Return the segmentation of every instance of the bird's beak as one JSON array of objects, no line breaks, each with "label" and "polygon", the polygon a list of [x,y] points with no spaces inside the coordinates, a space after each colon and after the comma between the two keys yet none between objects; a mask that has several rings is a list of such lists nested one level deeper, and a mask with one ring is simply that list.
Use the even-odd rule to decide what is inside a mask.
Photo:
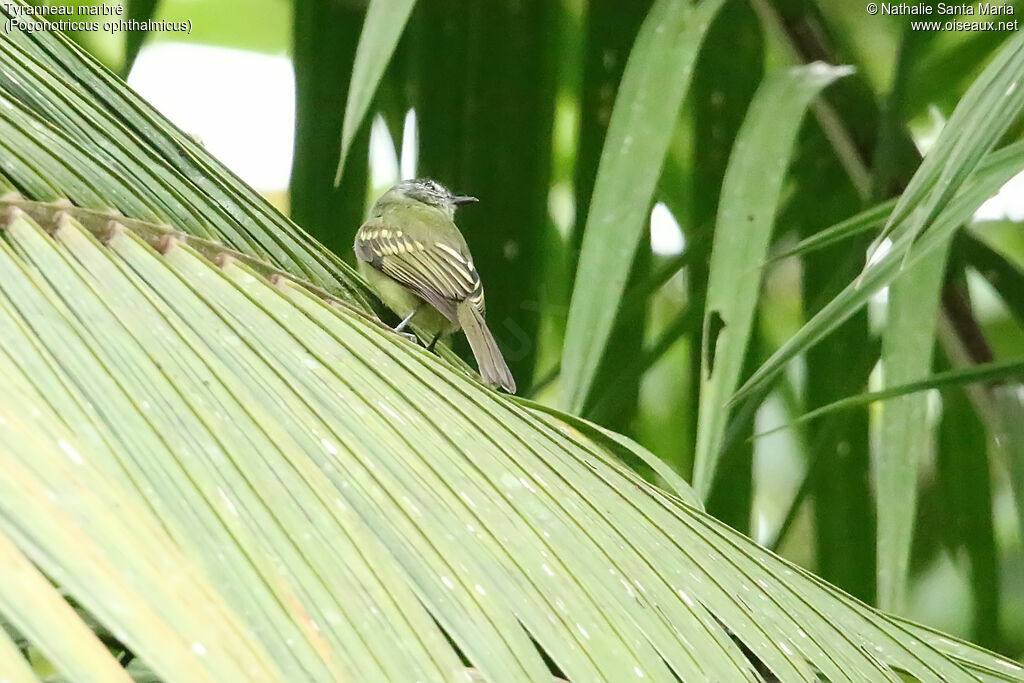
[{"label": "bird's beak", "polygon": [[451,198],[452,203],[457,206],[465,204],[475,203],[479,201],[479,199],[472,196],[468,196],[456,195]]}]

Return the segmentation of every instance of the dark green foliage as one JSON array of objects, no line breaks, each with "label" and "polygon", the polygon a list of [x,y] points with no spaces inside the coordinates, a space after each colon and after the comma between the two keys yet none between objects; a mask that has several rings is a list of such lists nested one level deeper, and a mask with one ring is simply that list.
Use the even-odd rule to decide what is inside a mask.
[{"label": "dark green foliage", "polygon": [[[867,411],[860,410],[812,425],[806,437],[816,458],[821,459],[811,483],[815,525],[818,571],[829,580],[868,602],[873,599],[875,582],[874,507],[870,491]],[[860,312],[810,350],[807,355],[806,407],[810,409],[865,390],[867,375],[877,358],[878,346],[869,340],[866,312]],[[812,130],[803,161],[795,170],[807,192],[795,197],[790,209],[806,218],[804,223],[796,223],[802,235],[855,212],[861,204],[853,188],[847,182],[842,168],[828,155],[829,145],[818,132]],[[803,261],[804,310],[810,315],[857,275],[863,265],[863,252],[870,240],[861,236],[841,245],[820,250]]]},{"label": "dark green foliage", "polygon": [[953,389],[943,392],[943,419],[939,434],[940,440],[937,465],[938,484],[941,500],[938,506],[940,527],[946,531],[944,541],[955,555],[960,548],[966,549],[967,565],[973,601],[972,609],[971,638],[980,644],[995,649],[1000,648],[1000,581],[997,549],[993,524],[993,504],[985,429],[972,408],[964,389]]},{"label": "dark green foliage", "polygon": [[370,121],[365,121],[355,140],[340,183],[336,187],[333,181],[338,163],[340,140],[349,79],[362,23],[364,11],[353,4],[318,0],[294,0],[294,53],[293,58],[296,80],[296,120],[295,151],[290,186],[290,209],[292,218],[332,251],[348,259],[355,232],[364,217],[367,191],[367,160]]},{"label": "dark green foliage", "polygon": [[[123,64],[121,70],[122,75],[127,77],[144,42],[148,35],[148,31],[130,31],[125,36],[125,47]],[[152,19],[156,12],[159,0],[127,0],[127,19],[142,22]]]}]

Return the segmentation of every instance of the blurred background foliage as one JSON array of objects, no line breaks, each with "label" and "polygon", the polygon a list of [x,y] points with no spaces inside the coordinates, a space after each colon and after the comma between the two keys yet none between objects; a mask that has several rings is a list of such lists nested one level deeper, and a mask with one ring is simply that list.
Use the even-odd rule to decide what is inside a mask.
[{"label": "blurred background foliage", "polygon": [[[132,60],[175,41],[289,57],[294,68],[294,157],[288,187],[261,187],[305,229],[345,259],[367,206],[400,175],[426,175],[482,200],[458,216],[487,287],[488,318],[524,394],[553,405],[564,402],[563,350],[570,307],[596,283],[575,278],[601,156],[627,59],[653,3],[648,0],[418,0],[348,152],[340,184],[334,184],[350,78],[368,3],[355,0],[164,0],[129,4],[134,16],[193,20],[191,36],[154,32],[145,42],[99,33],[74,37],[116,72],[129,73]],[[1024,419],[1018,403],[990,398],[1020,390],[1017,383],[934,389],[895,401],[862,405],[757,439],[748,438],[842,398],[922,377],[903,368],[897,337],[882,338],[901,315],[920,307],[936,327],[923,344],[935,352],[918,363],[925,374],[1024,356],[1024,196],[1019,179],[974,215],[936,266],[935,300],[886,289],[797,359],[769,389],[731,410],[707,496],[710,513],[869,603],[967,638],[1016,658],[1024,657],[1024,555],[1020,528],[1022,443],[1002,428]],[[719,333],[703,321],[724,179],[756,91],[773,73],[818,60],[857,69],[825,90],[800,125],[775,209],[770,251],[774,254],[901,193],[967,89],[1009,37],[1002,31],[913,31],[906,16],[869,16],[862,4],[795,0],[735,0],[711,15],[673,131],[655,190],[631,265],[612,331],[586,394],[572,402],[584,416],[635,438],[688,479],[693,476],[705,343]],[[866,231],[819,249],[774,261],[766,268],[742,365],[741,382],[857,276],[885,213]],[[886,553],[893,529],[913,532],[905,583],[898,552]],[[254,129],[257,113],[234,118],[254,146],[282,131]],[[1022,137],[1019,120],[999,141],[1004,146]],[[172,77],[186,84],[200,76],[181,67]],[[899,454],[912,453],[903,472],[891,473]],[[886,381],[881,370],[883,358],[893,358]],[[258,74],[245,87],[262,88]],[[917,419],[896,420],[914,409]]]}]

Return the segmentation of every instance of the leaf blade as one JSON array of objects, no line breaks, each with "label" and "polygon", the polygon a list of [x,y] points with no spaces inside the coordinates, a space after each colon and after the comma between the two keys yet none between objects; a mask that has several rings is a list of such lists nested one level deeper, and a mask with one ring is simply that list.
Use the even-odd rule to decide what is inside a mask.
[{"label": "leaf blade", "polygon": [[963,183],[973,174],[984,155],[990,151],[1017,116],[1024,105],[1024,34],[1019,32],[1012,36],[963,96],[933,147],[933,152],[927,155],[900,198],[882,231],[869,250],[868,263],[883,240],[898,230],[911,236],[907,251],[925,227],[933,221]]},{"label": "leaf blade", "polygon": [[570,306],[562,358],[562,392],[559,404],[569,412],[578,414],[585,406],[616,314],[617,304],[624,292],[629,270],[680,108],[692,75],[693,66],[704,34],[723,0],[703,0],[693,8],[679,0],[658,0],[643,23],[628,60],[606,136],[581,249],[580,259]]},{"label": "leaf blade", "polygon": [[[700,495],[706,496],[711,488],[728,417],[724,404],[739,380],[760,288],[760,265],[766,256],[785,172],[799,127],[807,108],[822,89],[839,78],[852,72],[849,68],[827,66],[819,63],[787,70],[765,80],[759,88],[737,137],[724,181],[715,232],[704,320],[704,340],[705,356],[702,362],[697,441],[694,464],[694,486]],[[719,321],[718,329],[712,330],[714,321]]]},{"label": "leaf blade", "polygon": [[1024,361],[1014,359],[1013,361],[986,363],[964,368],[936,373],[927,378],[873,392],[867,392],[839,400],[804,414],[786,425],[754,435],[754,439],[774,432],[801,424],[825,415],[849,408],[859,407],[878,401],[883,401],[930,389],[939,389],[946,386],[954,386],[1001,380],[1024,374]]},{"label": "leaf blade", "polygon": [[965,184],[928,231],[923,234],[916,244],[909,246],[908,234],[898,238],[892,250],[863,272],[859,280],[851,283],[771,355],[735,393],[730,401],[735,403],[772,380],[783,368],[787,362],[825,336],[866,304],[874,292],[900,276],[902,260],[898,253],[904,246],[909,249],[908,266],[940,245],[945,238],[971,217],[978,207],[1024,167],[1024,144],[1017,142],[989,155],[979,167],[978,173]]},{"label": "leaf blade", "polygon": [[[875,462],[874,474],[876,488],[878,605],[888,611],[899,613],[905,608],[911,546],[916,509],[918,470],[928,451],[931,436],[927,421],[928,396],[915,394],[903,396],[883,406],[880,422],[879,456]],[[890,289],[887,323],[882,336],[883,387],[899,386],[927,377],[931,367],[945,267],[951,239],[946,244],[905,272]]]},{"label": "leaf blade", "polygon": [[343,177],[345,163],[355,137],[368,112],[379,83],[385,72],[416,4],[416,0],[370,0],[357,46],[344,114],[340,144],[341,149],[334,181],[336,187]]}]

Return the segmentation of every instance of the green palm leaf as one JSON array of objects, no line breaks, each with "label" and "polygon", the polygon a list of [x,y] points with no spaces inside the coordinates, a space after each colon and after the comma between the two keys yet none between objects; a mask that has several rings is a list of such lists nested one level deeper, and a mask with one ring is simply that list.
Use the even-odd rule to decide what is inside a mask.
[{"label": "green palm leaf", "polygon": [[992,196],[1010,179],[1024,168],[1024,143],[1017,142],[986,156],[973,176],[969,179],[912,247],[913,236],[906,232],[894,239],[892,250],[863,272],[858,282],[851,283],[772,354],[736,392],[732,400],[737,401],[769,383],[782,369],[788,361],[821,339],[866,304],[872,294],[897,278],[903,270],[903,249],[910,249],[907,266],[928,257],[932,251],[942,246],[947,238],[968,220],[985,200]]},{"label": "green palm leaf", "polygon": [[760,437],[810,421],[835,412],[862,406],[881,401],[898,398],[932,389],[988,382],[1001,382],[1014,378],[1024,376],[1024,360],[988,363],[976,365],[965,368],[940,372],[923,379],[894,386],[889,386],[879,391],[869,392],[847,397],[805,413],[790,423],[755,435]]},{"label": "green palm leaf", "polygon": [[[877,493],[878,539],[877,547],[879,606],[898,613],[904,611],[917,497],[917,470],[928,453],[931,432],[927,420],[927,395],[906,395],[883,406],[879,427],[880,435],[879,456],[875,464],[875,484]],[[931,369],[943,282],[951,239],[947,238],[946,244],[937,248],[929,259],[922,260],[896,280],[890,289],[887,323],[882,335],[881,355],[884,387],[893,387],[927,377]]]},{"label": "green palm leaf", "polygon": [[693,6],[683,0],[661,0],[656,2],[642,25],[623,74],[601,156],[584,233],[562,356],[562,405],[576,414],[585,408],[609,336],[650,207],[660,172],[689,82],[704,33],[721,5],[721,0],[705,0]]},{"label": "green palm leaf", "polygon": [[[118,84],[53,35],[6,41],[0,57],[0,180],[7,191],[0,205],[0,450],[0,615],[17,635],[0,632],[0,666],[28,678],[14,639],[23,637],[66,678],[117,680],[119,665],[86,624],[95,619],[117,641],[108,648],[131,650],[160,680],[452,680],[467,676],[467,662],[493,680],[541,680],[550,675],[545,656],[573,680],[736,680],[845,678],[947,680],[1024,678],[1019,665],[878,613],[756,545],[683,500],[647,483],[622,465],[616,454],[635,445],[488,390],[467,375],[379,324],[361,303],[362,286],[346,269],[214,163]],[[61,72],[73,83],[29,75]]]},{"label": "green palm leaf", "polygon": [[974,173],[983,156],[990,151],[1017,117],[1024,102],[1024,34],[1019,32],[1007,40],[1005,45],[964,95],[935,145],[933,153],[928,154],[897,203],[884,228],[868,251],[872,256],[883,240],[898,230],[911,236],[904,255],[909,254],[909,247],[937,216],[963,183]]},{"label": "green palm leaf", "polygon": [[760,270],[755,268],[765,260],[789,156],[805,111],[820,91],[835,80],[852,72],[848,67],[833,67],[817,63],[787,70],[765,80],[756,94],[737,137],[723,183],[711,260],[704,320],[704,334],[699,417],[694,469],[694,486],[705,497],[712,485],[729,414],[724,404],[738,383],[760,293]]},{"label": "green palm leaf", "polygon": [[367,116],[374,94],[392,56],[415,4],[415,0],[373,0],[368,6],[355,56],[350,86],[344,113],[339,162],[335,177],[335,184],[340,183],[346,160],[357,131]]}]

